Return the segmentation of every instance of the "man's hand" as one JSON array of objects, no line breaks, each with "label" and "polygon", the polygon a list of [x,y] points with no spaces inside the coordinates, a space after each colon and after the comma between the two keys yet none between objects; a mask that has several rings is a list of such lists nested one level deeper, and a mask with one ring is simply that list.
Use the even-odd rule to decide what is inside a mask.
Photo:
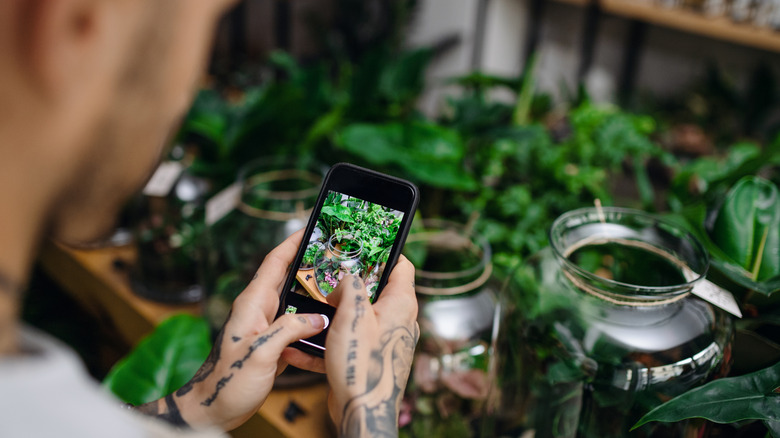
[{"label": "man's hand", "polygon": [[[163,399],[138,407],[145,413],[158,416],[181,426],[201,427],[218,426],[228,431],[240,425],[253,415],[268,396],[276,376],[283,371],[288,363],[280,357],[290,343],[319,333],[324,328],[324,320],[320,315],[287,314],[274,321],[279,304],[279,298],[288,268],[292,262],[302,238],[302,232],[298,232],[286,240],[267,256],[249,285],[234,301],[230,316],[216,340],[209,357],[191,380],[176,392]],[[300,356],[293,355],[291,363],[297,366],[294,360]]]},{"label": "man's hand", "polygon": [[345,277],[334,292],[328,296],[328,301],[337,308],[326,342],[325,362],[328,380],[331,386],[330,411],[341,437],[396,437],[400,404],[411,368],[414,350],[419,336],[419,328],[417,324],[417,303],[414,291],[414,267],[405,257],[401,257],[394,269],[387,284],[374,305],[369,302],[365,285],[358,277],[350,276]]}]

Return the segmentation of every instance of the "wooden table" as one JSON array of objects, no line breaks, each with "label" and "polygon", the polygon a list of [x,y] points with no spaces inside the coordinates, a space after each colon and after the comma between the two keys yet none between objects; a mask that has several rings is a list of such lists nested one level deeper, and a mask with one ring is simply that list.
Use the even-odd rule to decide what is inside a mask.
[{"label": "wooden table", "polygon": [[[104,248],[92,250],[76,250],[54,243],[47,243],[41,255],[41,264],[45,271],[82,305],[89,312],[111,323],[129,345],[134,345],[164,319],[175,313],[186,312],[198,314],[202,311],[199,305],[168,305],[147,300],[137,296],[131,291],[126,272],[116,267],[117,261],[121,265],[131,265],[135,259],[135,249],[130,246]],[[292,389],[276,389],[272,391],[262,408],[245,424],[231,433],[235,437],[291,437],[326,438],[335,436],[327,412],[328,383],[320,383],[310,386]],[[283,416],[291,400],[305,411],[305,415],[300,416],[293,422],[288,422]]]}]

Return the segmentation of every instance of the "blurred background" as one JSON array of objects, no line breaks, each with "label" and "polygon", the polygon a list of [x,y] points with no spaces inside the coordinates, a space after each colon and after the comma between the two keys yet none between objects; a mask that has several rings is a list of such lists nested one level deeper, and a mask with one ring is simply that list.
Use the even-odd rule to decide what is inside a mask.
[{"label": "blurred background", "polygon": [[[416,264],[423,336],[399,421],[405,436],[693,436],[759,436],[778,431],[778,412],[724,418],[687,411],[679,418],[706,417],[724,425],[698,420],[628,431],[649,410],[714,378],[764,372],[756,397],[775,395],[780,362],[780,146],[779,137],[780,1],[758,0],[244,0],[222,19],[203,84],[153,180],[127,207],[114,237],[87,249],[47,244],[25,305],[27,321],[59,336],[78,350],[94,375],[123,400],[136,404],[165,395],[188,380],[208,352],[211,338],[266,253],[307,221],[325,170],[336,162],[347,161],[412,180],[421,187],[422,201],[405,254]],[[566,265],[547,265],[553,220],[566,213],[595,204],[659,215],[671,225],[660,228],[681,240],[689,232],[707,254],[683,262],[720,286],[734,295],[745,318],[736,321],[708,304],[677,328],[690,336],[655,352],[647,339],[616,342],[622,329],[575,314],[572,298],[544,301],[544,272],[562,273]],[[319,377],[296,371],[285,373],[264,409],[235,435],[332,436],[324,404],[327,387]],[[648,284],[646,257],[617,256],[628,264],[618,273],[614,254],[598,254],[587,269],[604,278],[647,287],[675,285],[670,273],[658,284]],[[598,372],[618,364],[658,377],[661,387],[634,382],[615,393],[616,377]],[[641,235],[646,219],[624,224],[621,213],[604,216]],[[668,332],[653,332],[658,317],[640,328],[644,336],[668,339]],[[597,326],[605,344],[580,339]],[[695,393],[671,410],[706,398]],[[728,393],[721,400],[725,406],[745,394]],[[611,311],[602,299],[591,314]],[[560,321],[578,321],[579,326],[561,329]],[[570,289],[558,279],[557,292]]]}]

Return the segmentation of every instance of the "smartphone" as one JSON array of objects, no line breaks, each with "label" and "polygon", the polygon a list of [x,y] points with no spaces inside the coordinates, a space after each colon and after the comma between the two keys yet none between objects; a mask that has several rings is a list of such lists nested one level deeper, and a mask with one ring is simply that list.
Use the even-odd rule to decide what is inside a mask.
[{"label": "smartphone", "polygon": [[373,304],[380,294],[401,252],[419,201],[419,190],[411,182],[350,164],[340,163],[333,166],[326,175],[316,203],[308,222],[302,242],[284,285],[277,317],[287,313],[319,313],[326,317],[326,328],[318,335],[295,342],[293,346],[314,355],[323,357],[329,322],[335,314],[335,308],[328,304],[328,295],[333,292],[344,275],[359,275],[365,283],[369,301]]}]

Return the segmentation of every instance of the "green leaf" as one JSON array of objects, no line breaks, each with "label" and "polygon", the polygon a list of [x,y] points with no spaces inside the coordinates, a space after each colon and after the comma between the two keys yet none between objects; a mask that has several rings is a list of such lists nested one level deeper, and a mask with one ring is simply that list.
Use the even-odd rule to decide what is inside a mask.
[{"label": "green leaf", "polygon": [[338,205],[326,205],[321,210],[322,215],[332,216],[344,222],[353,222],[352,213],[352,209],[346,206]]},{"label": "green leaf", "polygon": [[[717,245],[713,241],[705,228],[707,209],[703,203],[697,203],[687,207],[678,214],[666,215],[667,219],[671,220],[685,227],[701,241],[710,255],[711,266],[733,282],[749,290],[755,291],[765,295],[770,295],[780,290],[780,275],[759,281],[754,281],[750,272],[735,262]],[[732,289],[733,285],[724,285],[728,289]]]},{"label": "green leaf", "polygon": [[703,418],[718,423],[731,423],[744,420],[780,421],[780,361],[776,364],[763,370],[743,376],[719,379],[685,393],[654,409],[639,420],[632,430],[650,422],[674,422],[690,418]]},{"label": "green leaf", "polygon": [[465,148],[459,134],[455,131],[429,122],[413,121],[406,123],[371,124],[352,124],[343,129],[337,137],[337,142],[341,148],[365,160],[375,166],[393,166],[402,168],[412,179],[432,186],[465,190],[475,189],[476,184],[472,176],[463,169],[463,161]]},{"label": "green leaf", "polygon": [[504,87],[514,91],[519,90],[522,80],[515,77],[506,77],[491,75],[479,71],[475,71],[466,75],[449,78],[446,82],[449,84],[456,84],[465,88],[478,89],[485,89],[497,87]]},{"label": "green leaf", "polygon": [[775,185],[768,181],[757,177],[746,177],[741,180],[729,191],[723,204],[718,213],[710,234],[713,241],[733,261],[747,271],[754,281],[768,279],[780,274],[780,192]]},{"label": "green leaf", "polygon": [[114,366],[109,373],[103,383],[112,393],[125,402],[138,405],[153,401],[173,392],[189,381],[203,362],[211,349],[208,325],[204,319],[187,314],[173,315],[164,321],[148,336],[140,341],[133,351]]},{"label": "green leaf", "polygon": [[537,57],[533,54],[529,59],[525,67],[521,84],[519,88],[515,106],[512,117],[514,125],[527,125],[530,121],[531,107],[535,90],[535,68]]}]

